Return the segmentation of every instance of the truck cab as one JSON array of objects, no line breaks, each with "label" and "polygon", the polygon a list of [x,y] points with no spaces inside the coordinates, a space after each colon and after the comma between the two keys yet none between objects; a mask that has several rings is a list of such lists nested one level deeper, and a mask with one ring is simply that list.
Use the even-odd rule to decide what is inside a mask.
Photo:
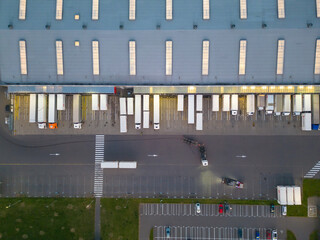
[{"label": "truck cab", "polygon": [[58,128],[57,123],[49,123],[49,129],[57,129]]}]

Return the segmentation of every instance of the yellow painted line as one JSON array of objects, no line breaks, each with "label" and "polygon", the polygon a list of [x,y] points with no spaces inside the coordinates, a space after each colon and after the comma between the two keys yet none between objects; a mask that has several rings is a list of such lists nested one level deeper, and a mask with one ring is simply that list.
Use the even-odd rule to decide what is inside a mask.
[{"label": "yellow painted line", "polygon": [[39,163],[29,163],[31,164],[25,163],[0,163],[0,166],[94,166],[94,162],[93,164],[83,164],[79,163],[69,164],[47,164],[43,163],[45,164]]}]

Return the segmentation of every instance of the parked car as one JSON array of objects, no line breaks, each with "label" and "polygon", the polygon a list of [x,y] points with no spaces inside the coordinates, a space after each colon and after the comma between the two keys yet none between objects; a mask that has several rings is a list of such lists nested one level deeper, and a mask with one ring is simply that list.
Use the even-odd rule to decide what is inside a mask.
[{"label": "parked car", "polygon": [[225,201],[224,207],[224,211],[226,214],[230,214],[232,209],[228,203],[226,202]]},{"label": "parked car", "polygon": [[243,239],[243,232],[242,228],[239,228],[238,231],[238,238],[241,240]]},{"label": "parked car", "polygon": [[223,214],[224,210],[224,208],[222,204],[219,204],[219,214]]},{"label": "parked car", "polygon": [[166,227],[166,238],[170,238],[170,227]]},{"label": "parked car", "polygon": [[260,239],[260,235],[259,230],[256,230],[255,233],[255,239]]},{"label": "parked car", "polygon": [[267,239],[271,239],[271,231],[269,228],[266,232],[266,237]]},{"label": "parked car", "polygon": [[271,204],[270,207],[270,213],[274,213],[275,212],[275,208],[274,204]]},{"label": "parked car", "polygon": [[201,213],[200,203],[196,203],[196,211],[197,213]]},{"label": "parked car", "polygon": [[287,214],[287,206],[283,205],[281,207],[281,212],[283,216],[286,216]]},{"label": "parked car", "polygon": [[272,231],[272,238],[273,240],[277,240],[277,230],[275,229],[273,230]]},{"label": "parked car", "polygon": [[5,107],[5,111],[8,112],[10,112],[10,105],[6,105]]}]

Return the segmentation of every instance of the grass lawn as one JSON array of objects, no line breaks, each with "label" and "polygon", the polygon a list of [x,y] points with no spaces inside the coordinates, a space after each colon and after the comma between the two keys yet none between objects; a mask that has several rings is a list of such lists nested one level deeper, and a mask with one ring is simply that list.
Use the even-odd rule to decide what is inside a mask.
[{"label": "grass lawn", "polygon": [[318,239],[319,235],[319,234],[317,230],[313,231],[315,232],[312,232],[309,238],[311,240],[318,240],[319,238]]},{"label": "grass lawn", "polygon": [[302,205],[298,206],[288,206],[288,216],[307,216],[307,210],[308,212],[307,206],[308,202],[307,201],[308,197],[316,196],[320,196],[320,179],[304,179],[303,182],[303,188],[302,201]]},{"label": "grass lawn", "polygon": [[[142,203],[194,203],[198,202],[204,204],[212,204],[223,203],[225,200],[195,199],[128,199],[101,198],[101,233],[102,239],[107,240],[138,240],[139,222],[139,204]],[[231,204],[251,204],[260,205],[264,204],[268,205],[271,203],[277,203],[274,201],[266,201],[244,200],[226,200]]]},{"label": "grass lawn", "polygon": [[287,240],[296,240],[296,238],[293,232],[289,230],[287,230]]},{"label": "grass lawn", "polygon": [[[8,239],[12,240],[19,239],[40,239],[51,240],[61,239],[92,240],[94,237],[94,199],[70,198],[0,198],[0,239]],[[91,205],[87,208],[86,206],[91,203]]]}]

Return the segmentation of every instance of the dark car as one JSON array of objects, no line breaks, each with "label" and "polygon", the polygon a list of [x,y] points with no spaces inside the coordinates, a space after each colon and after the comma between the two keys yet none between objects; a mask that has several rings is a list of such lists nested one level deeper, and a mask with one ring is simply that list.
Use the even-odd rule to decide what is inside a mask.
[{"label": "dark car", "polygon": [[170,238],[170,227],[166,227],[166,238]]},{"label": "dark car", "polygon": [[224,208],[222,204],[219,204],[219,214],[223,214],[224,210]]},{"label": "dark car", "polygon": [[224,205],[224,210],[226,214],[230,214],[232,209],[228,203],[226,201]]},{"label": "dark car", "polygon": [[270,207],[270,213],[274,213],[275,212],[275,208],[274,204],[271,204]]},{"label": "dark car", "polygon": [[243,232],[242,228],[239,228],[238,231],[238,238],[241,240],[242,240],[243,236]]},{"label": "dark car", "polygon": [[6,105],[5,107],[5,111],[8,112],[10,112],[10,105]]},{"label": "dark car", "polygon": [[259,230],[256,230],[255,233],[255,239],[260,239],[260,235]]}]

